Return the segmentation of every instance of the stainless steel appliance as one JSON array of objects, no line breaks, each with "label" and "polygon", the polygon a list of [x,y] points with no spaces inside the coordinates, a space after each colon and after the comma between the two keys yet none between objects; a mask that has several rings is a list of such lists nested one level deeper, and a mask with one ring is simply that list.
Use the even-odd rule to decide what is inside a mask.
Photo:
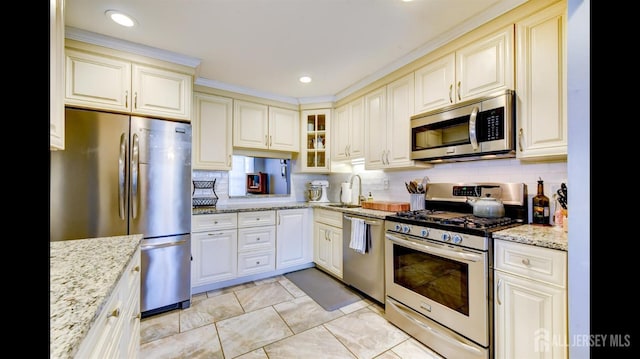
[{"label": "stainless steel appliance", "polygon": [[[430,183],[428,189],[423,210],[401,212],[385,217],[385,282],[386,290],[385,315],[387,319],[441,355],[448,358],[493,358],[493,253],[492,232],[525,223],[528,215],[526,185],[521,183],[478,183],[474,184]],[[505,207],[505,216],[497,218],[476,217],[472,213],[473,207],[466,202],[468,197],[481,197],[490,191],[503,193],[501,199]]]},{"label": "stainless steel appliance", "polygon": [[[343,215],[343,282],[357,289],[381,303],[385,302],[384,269],[384,220],[349,214]],[[352,218],[363,220],[370,239],[370,243],[368,249],[365,253],[359,253],[349,246],[351,238]]]},{"label": "stainless steel appliance", "polygon": [[484,159],[515,157],[515,93],[510,89],[490,96],[458,103],[444,108],[415,115],[411,117],[411,159],[435,163]]},{"label": "stainless steel appliance", "polygon": [[65,120],[65,150],[50,152],[50,240],[54,241],[133,234],[143,234],[144,238],[141,244],[142,267],[141,272],[141,309],[143,316],[178,306],[185,308],[190,306],[191,292],[190,278],[191,254],[190,228],[191,210],[191,124],[87,110],[67,108]]}]

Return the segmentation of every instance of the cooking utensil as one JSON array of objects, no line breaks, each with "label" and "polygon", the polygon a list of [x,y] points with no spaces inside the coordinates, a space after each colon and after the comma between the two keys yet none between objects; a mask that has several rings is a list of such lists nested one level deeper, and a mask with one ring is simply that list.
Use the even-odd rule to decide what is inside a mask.
[{"label": "cooking utensil", "polygon": [[411,193],[412,193],[411,190],[409,183],[405,182],[405,186],[406,186],[408,192]]},{"label": "cooking utensil", "polygon": [[417,190],[417,185],[416,181],[412,180],[409,184],[410,188],[410,193],[418,193]]},{"label": "cooking utensil", "polygon": [[561,188],[557,190],[558,199],[557,197],[557,199],[563,209],[567,209],[568,200],[567,197],[567,187],[565,183],[561,183]]},{"label": "cooking utensil", "polygon": [[422,191],[421,193],[426,193],[428,188],[428,184],[429,180],[427,176],[424,176],[421,183]]}]

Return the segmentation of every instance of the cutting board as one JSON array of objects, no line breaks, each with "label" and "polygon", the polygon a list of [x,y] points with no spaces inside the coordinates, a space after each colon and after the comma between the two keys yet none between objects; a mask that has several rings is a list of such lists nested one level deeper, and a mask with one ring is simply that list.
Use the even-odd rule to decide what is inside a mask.
[{"label": "cutting board", "polygon": [[409,202],[404,202],[382,201],[361,201],[362,208],[393,212],[407,211],[411,208]]}]

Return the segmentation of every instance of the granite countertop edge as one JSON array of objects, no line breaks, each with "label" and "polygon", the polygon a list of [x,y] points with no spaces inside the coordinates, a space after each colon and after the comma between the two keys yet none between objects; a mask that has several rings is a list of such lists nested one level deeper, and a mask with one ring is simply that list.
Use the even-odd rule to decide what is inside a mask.
[{"label": "granite countertop edge", "polygon": [[72,358],[94,323],[101,314],[107,302],[129,263],[139,247],[143,237],[142,233],[122,236],[102,237],[50,242],[50,358]]},{"label": "granite countertop edge", "polygon": [[523,225],[514,227],[499,231],[493,232],[493,238],[536,246],[564,251],[568,251],[568,238],[567,233],[563,231],[561,227],[553,226],[545,226],[529,224],[525,224]]},{"label": "granite countertop edge", "polygon": [[356,215],[360,215],[366,217],[380,219],[384,219],[388,215],[394,214],[397,212],[392,212],[362,208],[362,207],[349,208],[345,207],[335,207],[330,205],[339,203],[321,203],[299,202],[291,202],[289,203],[252,204],[228,205],[212,207],[197,207],[192,209],[192,215],[241,212],[256,211],[278,210],[302,208],[321,208],[344,213],[348,213]]}]

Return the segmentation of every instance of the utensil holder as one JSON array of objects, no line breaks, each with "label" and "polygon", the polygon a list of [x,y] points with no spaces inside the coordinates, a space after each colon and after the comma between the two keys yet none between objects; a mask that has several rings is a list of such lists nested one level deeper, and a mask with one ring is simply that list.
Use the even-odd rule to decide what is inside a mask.
[{"label": "utensil holder", "polygon": [[417,194],[410,194],[410,210],[420,210],[425,209],[425,194],[423,193],[419,193]]}]

